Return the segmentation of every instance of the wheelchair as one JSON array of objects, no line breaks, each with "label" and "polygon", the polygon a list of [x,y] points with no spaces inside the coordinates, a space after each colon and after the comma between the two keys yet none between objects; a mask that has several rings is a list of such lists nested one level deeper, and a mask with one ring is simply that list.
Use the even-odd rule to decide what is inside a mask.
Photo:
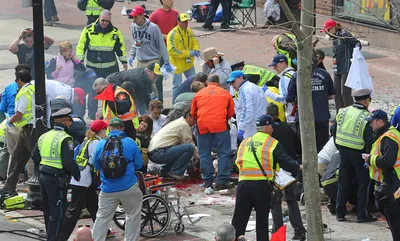
[{"label": "wheelchair", "polygon": [[[176,183],[165,183],[146,187],[146,183],[157,179],[157,177],[144,177],[143,173],[139,172],[135,172],[138,178],[139,187],[143,194],[143,198],[141,214],[140,235],[148,238],[155,237],[163,233],[167,229],[169,225],[174,225],[174,232],[177,234],[183,233],[185,227],[182,221],[182,217],[186,215],[192,225],[195,223],[191,218],[185,206],[183,206],[180,200],[180,194],[176,192],[172,192],[171,187]],[[125,231],[125,213],[121,204],[114,215],[113,220],[117,227]],[[171,220],[171,211],[178,219]]]}]

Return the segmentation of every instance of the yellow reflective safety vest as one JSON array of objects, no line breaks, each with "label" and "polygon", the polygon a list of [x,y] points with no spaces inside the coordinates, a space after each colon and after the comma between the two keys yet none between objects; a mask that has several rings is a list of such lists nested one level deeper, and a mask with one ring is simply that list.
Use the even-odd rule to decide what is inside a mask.
[{"label": "yellow reflective safety vest", "polygon": [[[112,118],[117,117],[124,121],[132,120],[134,128],[137,129],[139,126],[139,120],[134,100],[128,92],[124,89],[118,86],[117,86],[114,92],[114,95],[116,99],[118,94],[118,93],[122,92],[126,93],[129,97],[131,102],[131,106],[129,112],[126,113],[121,115],[112,111],[108,104],[108,101],[103,101],[102,104],[102,111],[103,119],[108,125]],[[115,107],[116,111],[118,111],[117,107]]]},{"label": "yellow reflective safety vest", "polygon": [[97,32],[95,27],[99,20],[98,18],[95,22],[85,27],[81,34],[79,42],[76,48],[76,57],[82,61],[84,60],[86,51],[87,66],[96,68],[101,69],[105,69],[113,67],[119,67],[115,55],[117,55],[122,63],[127,63],[127,58],[125,52],[125,47],[123,35],[121,33],[116,27],[113,27],[111,31],[106,33]]},{"label": "yellow reflective safety vest", "polygon": [[263,87],[264,84],[272,79],[275,75],[276,74],[271,71],[267,70],[267,69],[256,66],[249,65],[245,65],[242,70],[243,73],[246,74],[259,75],[260,77],[260,79],[258,83],[257,84],[258,86]]},{"label": "yellow reflective safety vest", "polygon": [[53,129],[41,135],[38,141],[38,146],[41,156],[41,160],[40,164],[52,167],[58,169],[62,169],[61,148],[63,140],[71,136],[66,133],[65,131],[61,130],[55,130]]},{"label": "yellow reflective safety vest", "polygon": [[393,167],[396,173],[398,178],[400,179],[400,132],[395,128],[391,126],[388,131],[383,134],[373,143],[371,151],[369,172],[370,176],[370,178],[376,181],[381,182],[382,182],[384,177],[383,174],[382,169],[378,168],[376,165],[376,161],[377,157],[382,155],[381,150],[380,144],[382,139],[385,137],[387,137],[398,143],[399,146],[396,161],[394,167]]},{"label": "yellow reflective safety vest", "polygon": [[94,16],[98,16],[102,13],[100,12],[104,9],[98,4],[97,0],[88,0],[87,3],[86,7],[86,11],[85,12],[87,16],[93,15]]},{"label": "yellow reflective safety vest", "polygon": [[[282,54],[286,56],[288,60],[288,65],[293,68],[294,67],[292,63],[292,58],[295,55],[292,53],[297,52],[297,39],[295,35],[290,33],[282,33],[276,40],[275,47],[276,45],[276,50],[278,54]],[[287,39],[284,38],[289,38]]]},{"label": "yellow reflective safety vest", "polygon": [[[284,104],[280,102],[276,101],[273,100],[267,97],[266,98],[269,104],[270,103],[274,103],[278,108],[279,114],[278,118],[279,118],[281,122],[286,122],[286,117]],[[268,89],[272,92],[278,94],[280,93],[278,88],[272,86],[268,86]]]},{"label": "yellow reflective safety vest", "polygon": [[267,179],[270,181],[273,181],[275,177],[275,172],[280,170],[279,164],[274,162],[273,152],[279,142],[275,139],[266,133],[262,132],[257,132],[256,134],[243,140],[239,147],[237,156],[236,163],[239,169],[239,181],[248,180],[265,180],[266,178],[263,174],[254,156],[251,145],[251,142],[253,142],[256,153],[259,160],[267,175]]},{"label": "yellow reflective safety vest", "polygon": [[89,139],[85,138],[83,142],[80,144],[78,153],[75,159],[80,171],[84,170],[88,164],[91,168],[91,171],[96,172],[98,171],[94,168],[94,165],[89,163],[89,156],[88,147],[90,143],[94,140],[98,140],[98,138]]},{"label": "yellow reflective safety vest", "polygon": [[20,128],[26,125],[31,121],[33,117],[32,106],[32,100],[33,96],[35,93],[35,88],[33,84],[29,83],[29,84],[21,88],[17,93],[15,102],[19,102],[18,101],[21,96],[25,96],[27,98],[28,102],[27,106],[26,107],[25,113],[23,113],[21,120],[18,122],[12,123],[16,126]]},{"label": "yellow reflective safety vest", "polygon": [[336,117],[337,127],[336,139],[335,140],[336,144],[345,147],[351,148],[357,150],[362,150],[364,147],[364,140],[363,136],[365,128],[368,122],[366,119],[370,113],[366,110],[357,108],[353,106],[348,107],[340,109]]},{"label": "yellow reflective safety vest", "polygon": [[0,142],[3,143],[5,142],[6,128],[6,120],[4,120],[0,125]]}]

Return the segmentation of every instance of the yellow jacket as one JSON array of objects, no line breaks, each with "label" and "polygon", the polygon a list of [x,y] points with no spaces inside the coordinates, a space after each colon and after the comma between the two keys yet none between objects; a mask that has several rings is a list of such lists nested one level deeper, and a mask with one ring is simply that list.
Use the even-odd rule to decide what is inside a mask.
[{"label": "yellow jacket", "polygon": [[[199,45],[193,33],[192,29],[188,28],[187,27],[186,31],[179,27],[179,25],[170,31],[167,37],[167,46],[168,52],[170,59],[171,64],[175,66],[177,69],[175,73],[179,74],[186,71],[190,69],[194,66],[194,57],[190,57],[190,51],[198,50],[199,52],[200,48]],[[185,62],[190,58],[190,62]]]},{"label": "yellow jacket", "polygon": [[[278,108],[279,114],[278,118],[279,118],[281,122],[286,122],[286,116],[285,111],[284,104],[280,103],[282,102],[275,101],[267,97],[266,98],[268,102],[268,103],[272,103],[276,104]],[[278,94],[279,94],[279,89],[275,87],[269,86],[268,89],[272,92]]]}]

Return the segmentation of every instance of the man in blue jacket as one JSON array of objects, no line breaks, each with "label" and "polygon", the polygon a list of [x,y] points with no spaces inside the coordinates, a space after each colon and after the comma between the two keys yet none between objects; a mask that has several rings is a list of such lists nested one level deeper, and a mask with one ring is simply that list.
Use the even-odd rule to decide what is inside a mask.
[{"label": "man in blue jacket", "polygon": [[124,122],[120,119],[116,117],[112,119],[111,118],[108,137],[122,137],[122,153],[121,157],[125,157],[127,164],[126,170],[124,176],[113,178],[106,178],[101,161],[108,138],[100,141],[97,146],[94,156],[94,166],[96,170],[100,170],[100,176],[102,183],[100,187],[101,191],[99,195],[99,207],[95,223],[93,229],[93,236],[94,240],[105,240],[107,235],[108,226],[117,208],[119,203],[121,203],[126,214],[126,227],[130,227],[125,230],[125,240],[138,240],[140,232],[140,228],[141,212],[143,195],[138,185],[135,170],[141,169],[143,164],[142,154],[134,140],[126,136],[124,132]]}]

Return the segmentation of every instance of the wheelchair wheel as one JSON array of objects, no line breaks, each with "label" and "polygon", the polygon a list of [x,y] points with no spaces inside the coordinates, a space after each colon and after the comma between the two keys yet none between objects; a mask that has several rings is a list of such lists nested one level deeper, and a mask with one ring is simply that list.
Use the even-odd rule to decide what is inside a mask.
[{"label": "wheelchair wheel", "polygon": [[121,230],[125,230],[125,213],[122,209],[121,211],[116,211],[116,213],[114,215],[113,220],[117,227],[121,229]]},{"label": "wheelchair wheel", "polygon": [[159,195],[151,194],[149,195],[145,195],[143,199],[141,215],[141,220],[140,235],[144,237],[155,237],[161,234],[168,227],[170,220],[170,210],[167,202],[162,198]]},{"label": "wheelchair wheel", "polygon": [[184,224],[180,223],[177,223],[174,227],[174,232],[177,234],[179,234],[183,232],[185,227],[184,228]]}]

